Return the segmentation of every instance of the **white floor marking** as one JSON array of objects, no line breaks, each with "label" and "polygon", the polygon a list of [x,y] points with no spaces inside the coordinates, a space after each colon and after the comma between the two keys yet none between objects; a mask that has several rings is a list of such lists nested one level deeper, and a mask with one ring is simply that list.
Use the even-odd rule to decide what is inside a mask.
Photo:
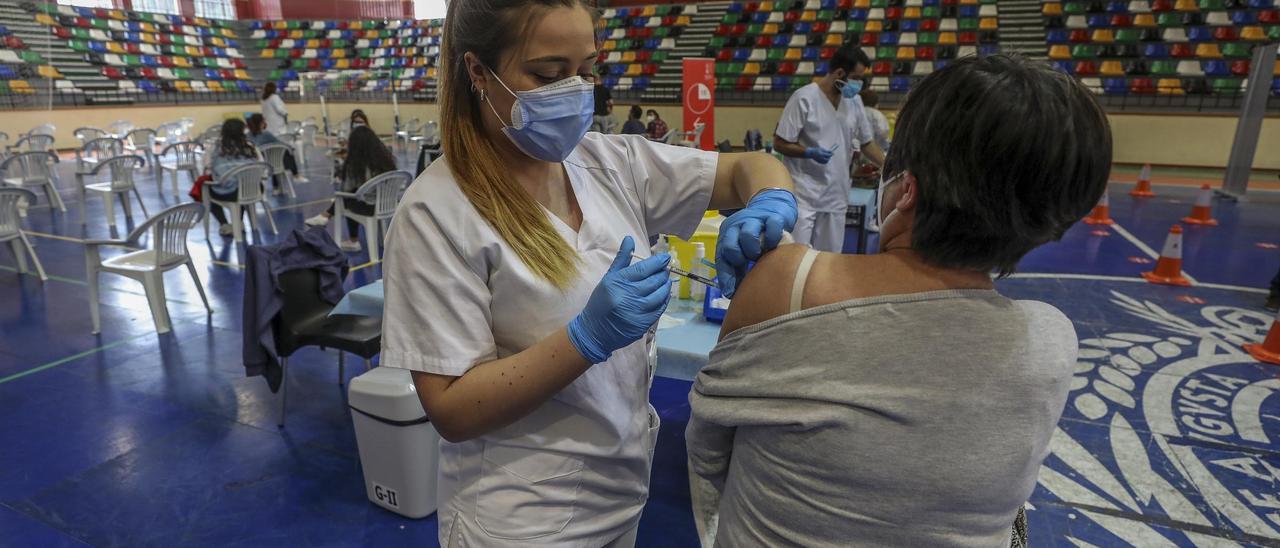
[{"label": "white floor marking", "polygon": [[[1153,259],[1158,260],[1160,255],[1154,250],[1121,226],[1119,223],[1111,225],[1112,229]],[[1183,275],[1195,285],[1199,285],[1198,281],[1185,271],[1183,271]]]},{"label": "white floor marking", "polygon": [[[1014,273],[1008,278],[1019,279],[1075,279],[1097,281],[1112,281],[1132,283],[1148,283],[1145,279],[1134,277],[1069,273]],[[1238,291],[1265,295],[1270,292],[1266,289],[1223,284],[1199,283],[1195,287]]]}]

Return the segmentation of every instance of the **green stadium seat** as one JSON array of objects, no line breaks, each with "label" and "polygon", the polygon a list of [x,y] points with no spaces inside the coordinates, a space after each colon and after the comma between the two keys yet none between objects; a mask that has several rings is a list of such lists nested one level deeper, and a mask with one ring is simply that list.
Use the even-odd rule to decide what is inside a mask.
[{"label": "green stadium seat", "polygon": [[1275,25],[1267,28],[1267,38],[1270,40],[1280,40],[1280,25]]},{"label": "green stadium seat", "polygon": [[1177,73],[1177,61],[1171,60],[1159,60],[1153,62],[1150,66],[1150,73],[1155,76],[1176,75]]},{"label": "green stadium seat", "polygon": [[1141,29],[1131,28],[1116,29],[1115,39],[1118,43],[1134,43],[1139,41],[1141,36]]},{"label": "green stadium seat", "polygon": [[1162,27],[1174,27],[1182,25],[1182,18],[1180,14],[1173,12],[1165,12],[1159,14],[1157,17],[1157,24]]},{"label": "green stadium seat", "polygon": [[937,6],[927,6],[922,9],[922,18],[927,19],[935,19],[940,17],[940,8]]},{"label": "green stadium seat", "polygon": [[870,8],[884,8],[888,7],[888,0],[870,0]]},{"label": "green stadium seat", "polygon": [[1097,58],[1097,51],[1094,46],[1086,45],[1076,45],[1071,50],[1071,57],[1074,59],[1093,59]]},{"label": "green stadium seat", "polygon": [[1086,5],[1082,2],[1067,2],[1063,8],[1064,13],[1072,15],[1078,15],[1086,13]]},{"label": "green stadium seat", "polygon": [[865,21],[849,21],[847,27],[847,31],[851,33],[862,33],[865,29]]},{"label": "green stadium seat", "polygon": [[1223,57],[1228,58],[1247,58],[1251,57],[1250,47],[1248,44],[1235,42],[1236,43],[1223,43],[1221,49]]},{"label": "green stadium seat", "polygon": [[923,32],[918,34],[917,39],[919,45],[936,45],[937,43],[938,37],[937,33],[931,32]]},{"label": "green stadium seat", "polygon": [[979,19],[959,19],[959,30],[964,31],[975,31],[979,29]]},{"label": "green stadium seat", "polygon": [[1238,94],[1241,90],[1241,85],[1243,80],[1231,78],[1217,78],[1212,81],[1212,88],[1215,93],[1230,94]]},{"label": "green stadium seat", "polygon": [[834,20],[835,16],[835,12],[832,10],[822,10],[817,13],[817,20],[822,21],[830,21]]},{"label": "green stadium seat", "polygon": [[1222,0],[1199,0],[1198,4],[1201,11],[1216,11],[1225,9],[1224,4]]}]

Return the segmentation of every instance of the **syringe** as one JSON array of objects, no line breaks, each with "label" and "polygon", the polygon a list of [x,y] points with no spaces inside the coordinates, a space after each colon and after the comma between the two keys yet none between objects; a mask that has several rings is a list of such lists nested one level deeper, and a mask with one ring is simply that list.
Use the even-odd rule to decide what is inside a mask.
[{"label": "syringe", "polygon": [[[668,272],[684,277],[711,287],[717,287],[716,282],[713,280],[694,273],[688,272],[676,266],[669,266],[667,268]],[[643,260],[646,258],[633,253],[633,257],[638,260]]]}]

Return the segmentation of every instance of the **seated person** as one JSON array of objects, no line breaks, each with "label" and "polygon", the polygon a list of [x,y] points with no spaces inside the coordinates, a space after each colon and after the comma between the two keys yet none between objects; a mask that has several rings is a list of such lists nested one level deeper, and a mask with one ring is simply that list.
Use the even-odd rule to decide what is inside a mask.
[{"label": "seated person", "polygon": [[1107,119],[1090,92],[1072,78],[1020,57],[998,56],[961,59],[919,81],[906,100],[881,184],[881,253],[874,255],[821,254],[797,245],[782,246],[759,261],[735,294],[711,361],[697,376],[690,397],[692,413],[686,436],[692,470],[720,489],[717,546],[1008,546],[1015,517],[1031,493],[1066,399],[1078,351],[1073,323],[1058,310],[1043,302],[1010,300],[995,291],[991,274],[1008,275],[1028,251],[1058,238],[1093,207],[1105,189],[1111,162],[1111,137]]},{"label": "seated person", "polygon": [[[392,153],[375,133],[367,126],[356,126],[350,133],[343,164],[339,171],[342,192],[354,192],[366,182],[376,176],[396,169],[396,160]],[[357,252],[362,249],[358,237],[361,224],[351,218],[347,218],[348,238],[338,243],[344,252]],[[356,199],[344,198],[344,210],[366,216],[374,214],[374,205]],[[335,213],[335,205],[331,204],[328,210],[310,218],[306,219],[305,223],[312,226],[325,226]]]},{"label": "seated person", "polygon": [[[238,179],[223,179],[223,176],[235,168],[247,163],[262,161],[261,155],[253,144],[246,138],[246,123],[239,119],[229,119],[223,123],[219,139],[205,154],[205,174],[213,179],[206,183],[213,199],[224,201],[235,201],[238,197]],[[208,203],[209,212],[220,224],[219,234],[223,236],[232,235],[232,228],[222,207],[216,204]],[[249,213],[249,207],[241,208],[242,215]]]},{"label": "seated person", "polygon": [[[250,139],[257,148],[270,144],[285,144],[269,131],[264,117],[260,114],[254,113],[248,118],[247,123],[250,133]],[[285,153],[283,161],[284,166],[295,178],[299,175],[296,160],[291,151]],[[280,180],[284,175],[278,174],[273,177],[276,194],[282,194],[284,190],[283,182]]]},{"label": "seated person", "polygon": [[621,133],[625,134],[642,135],[646,134],[646,125],[641,121],[642,113],[642,109],[637,105],[633,105],[629,111],[628,119],[624,124]]}]

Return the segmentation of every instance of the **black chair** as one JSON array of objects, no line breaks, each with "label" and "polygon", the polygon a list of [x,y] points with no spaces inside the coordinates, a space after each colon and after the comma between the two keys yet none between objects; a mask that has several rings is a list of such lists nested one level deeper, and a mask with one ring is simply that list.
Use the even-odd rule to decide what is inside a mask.
[{"label": "black chair", "polygon": [[282,309],[273,321],[276,350],[280,357],[281,377],[280,397],[282,402],[278,425],[284,427],[286,414],[287,374],[289,356],[305,346],[317,346],[323,349],[332,348],[339,350],[339,385],[343,384],[345,376],[344,352],[349,352],[364,358],[366,369],[371,368],[371,358],[380,353],[381,333],[381,317],[343,315],[329,316],[334,306],[321,299],[318,272],[309,269],[287,271],[279,276],[279,283],[284,289]]},{"label": "black chair", "polygon": [[882,25],[882,31],[887,32],[898,32],[900,26],[898,20],[889,19],[884,21]]}]

